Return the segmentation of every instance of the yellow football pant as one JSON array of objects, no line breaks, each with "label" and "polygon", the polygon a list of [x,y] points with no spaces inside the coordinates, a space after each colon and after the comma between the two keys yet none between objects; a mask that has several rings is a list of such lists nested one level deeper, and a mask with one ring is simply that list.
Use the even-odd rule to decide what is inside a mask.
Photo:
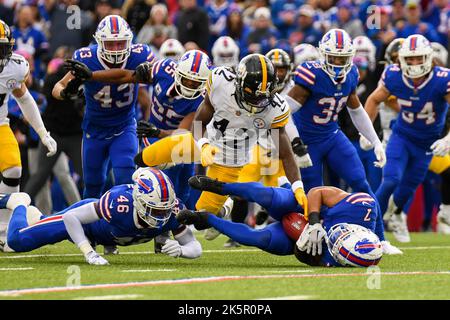
[{"label": "yellow football pant", "polygon": [[0,125],[0,173],[9,168],[16,167],[21,167],[21,161],[19,147],[16,139],[11,129],[8,124]]},{"label": "yellow football pant", "polygon": [[437,174],[440,174],[450,167],[450,155],[446,155],[445,157],[433,156],[432,160],[429,167],[429,170]]}]

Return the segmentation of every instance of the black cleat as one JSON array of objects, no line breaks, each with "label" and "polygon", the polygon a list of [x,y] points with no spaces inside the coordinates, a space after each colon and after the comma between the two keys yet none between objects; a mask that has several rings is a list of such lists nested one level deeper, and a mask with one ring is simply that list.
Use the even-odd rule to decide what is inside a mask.
[{"label": "black cleat", "polygon": [[180,211],[177,215],[177,220],[180,224],[189,225],[194,225],[195,228],[200,231],[201,230],[209,229],[211,227],[208,223],[208,217],[209,213],[208,212],[200,211],[194,211],[185,209]]},{"label": "black cleat", "polygon": [[255,216],[255,221],[256,225],[261,225],[265,223],[269,217],[269,215],[267,211],[263,210],[259,211],[258,211]]},{"label": "black cleat", "polygon": [[224,182],[218,181],[217,179],[213,179],[209,177],[201,175],[197,175],[190,178],[189,178],[188,182],[191,187],[195,189],[206,191],[214,193],[221,195],[225,195],[223,192],[223,188]]}]

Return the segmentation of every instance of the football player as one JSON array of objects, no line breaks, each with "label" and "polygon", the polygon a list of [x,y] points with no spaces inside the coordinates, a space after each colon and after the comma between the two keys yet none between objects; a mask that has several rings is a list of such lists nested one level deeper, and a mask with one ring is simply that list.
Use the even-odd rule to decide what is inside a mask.
[{"label": "football player", "polygon": [[159,55],[161,59],[165,59],[169,58],[177,62],[185,52],[186,51],[182,44],[177,40],[175,39],[167,39],[162,43],[160,48],[159,51]]},{"label": "football player", "polygon": [[[346,106],[355,127],[359,133],[368,139],[375,147],[374,151],[377,159],[374,165],[382,168],[385,164],[386,158],[383,146],[375,131],[371,122],[356,93],[359,75],[356,67],[352,62],[355,51],[350,37],[343,29],[331,29],[324,35],[319,44],[319,50],[321,54],[321,61],[305,62],[296,68],[294,80],[296,85],[291,89],[286,98],[293,113],[293,118],[302,139],[307,146],[313,165],[307,168],[301,169],[305,184],[305,190],[323,185],[322,172],[324,162],[355,191],[373,194],[365,175],[365,171],[357,152],[353,145],[339,128],[337,121],[339,112]],[[395,249],[384,238],[383,218],[379,217],[376,233],[382,241],[385,253],[391,252]]]},{"label": "football player", "polygon": [[[22,168],[19,147],[14,135],[9,126],[8,112],[8,108],[7,104],[11,94],[16,100],[25,118],[39,135],[41,141],[48,149],[47,157],[51,157],[57,152],[57,144],[47,131],[43,123],[39,110],[35,101],[28,90],[25,84],[30,72],[27,60],[23,57],[13,53],[13,48],[15,41],[11,34],[10,28],[4,21],[0,20],[0,151],[0,170],[2,177],[0,184],[0,192],[10,193],[19,191],[20,180],[22,172]],[[4,210],[0,210],[0,241],[6,237],[5,231],[10,217]]]},{"label": "football player", "polygon": [[214,43],[211,51],[214,65],[217,66],[227,67],[235,69],[239,62],[239,58],[240,50],[235,41],[231,37],[227,36],[222,36],[217,39]]},{"label": "football player", "polygon": [[[130,183],[135,167],[133,159],[138,150],[138,141],[136,134],[135,108],[138,94],[139,86],[134,83],[128,83],[121,85],[90,81],[84,84],[84,95],[86,99],[86,109],[82,125],[83,133],[82,153],[83,165],[83,175],[85,186],[83,198],[99,198],[103,191],[107,174],[107,165],[110,159],[116,184]],[[120,68],[134,70],[140,64],[147,61],[152,62],[155,56],[147,45],[137,44],[132,44],[133,34],[127,22],[119,16],[111,15],[104,18],[99,24],[94,37],[98,44],[76,50],[72,59],[83,63],[93,70],[106,70]],[[77,78],[69,71],[64,78],[55,85],[53,92],[53,96],[58,99],[65,99],[77,94],[79,85],[83,82]]]},{"label": "football player", "polygon": [[175,216],[184,206],[180,200],[176,198],[172,183],[168,177],[161,171],[149,168],[140,168],[133,175],[134,184],[118,185],[109,190],[99,199],[85,199],[73,205],[62,211],[49,216],[42,215],[37,208],[29,206],[31,200],[26,193],[0,194],[0,208],[6,208],[13,211],[8,230],[7,244],[17,252],[27,252],[49,244],[53,244],[65,240],[70,240],[80,249],[88,263],[94,265],[105,265],[109,262],[99,255],[94,249],[97,244],[108,246],[118,245],[123,246],[144,243],[165,232],[171,231],[175,240],[167,238],[161,252],[173,257],[196,258],[202,254],[202,248],[190,229],[178,223]]},{"label": "football player", "polygon": [[[257,230],[251,229],[246,225],[223,220],[208,212],[196,212],[184,210],[178,214],[177,219],[180,223],[188,225],[193,223],[197,230],[213,227],[241,244],[257,247],[267,252],[278,255],[289,255],[294,254],[301,262],[314,266],[360,266],[365,267],[379,263],[382,255],[382,246],[377,236],[372,232],[375,228],[377,212],[376,200],[367,193],[348,193],[334,187],[320,187],[312,188],[308,193],[308,202],[309,212],[306,216],[308,224],[301,214],[302,210],[289,187],[289,183],[285,177],[279,179],[285,181],[282,187],[265,187],[259,183],[225,183],[203,176],[194,176],[189,181],[192,187],[224,195],[235,195],[258,203],[267,210],[276,221],[263,229]],[[342,232],[349,232],[354,239],[346,244],[337,240],[336,230],[342,228]],[[328,244],[329,250],[321,249]],[[361,232],[351,231],[354,227]]]},{"label": "football player", "polygon": [[[381,214],[387,213],[385,219],[391,221],[396,239],[401,242],[409,242],[410,238],[406,222],[406,216],[403,210],[405,205],[425,176],[433,155],[447,155],[449,146],[449,134],[443,138],[439,139],[444,127],[445,118],[450,100],[450,75],[449,70],[441,67],[433,66],[433,50],[429,41],[421,35],[414,34],[405,39],[399,51],[399,59],[400,65],[390,65],[385,69],[379,86],[369,97],[365,106],[367,112],[373,120],[377,116],[377,106],[392,95],[396,97],[401,113],[395,123],[392,134],[387,145],[388,162],[383,172],[383,181],[376,193],[381,209]],[[391,204],[393,209],[386,212],[391,195],[394,195]]]}]

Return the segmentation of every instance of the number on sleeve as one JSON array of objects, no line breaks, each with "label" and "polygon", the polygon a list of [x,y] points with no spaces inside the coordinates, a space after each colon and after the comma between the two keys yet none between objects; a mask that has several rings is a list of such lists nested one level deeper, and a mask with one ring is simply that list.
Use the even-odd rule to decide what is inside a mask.
[{"label": "number on sleeve", "polygon": [[366,209],[368,210],[365,217],[364,216],[364,221],[370,221],[371,219],[370,220],[370,215],[372,211],[372,209]]}]

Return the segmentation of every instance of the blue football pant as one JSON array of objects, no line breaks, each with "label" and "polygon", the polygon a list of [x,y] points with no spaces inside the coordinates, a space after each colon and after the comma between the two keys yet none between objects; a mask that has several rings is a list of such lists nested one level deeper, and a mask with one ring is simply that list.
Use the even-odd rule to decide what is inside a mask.
[{"label": "blue football pant", "polygon": [[393,194],[394,202],[398,208],[403,209],[408,201],[413,195],[417,187],[424,179],[426,175],[432,156],[431,152],[417,146],[413,143],[407,140],[402,138],[394,132],[391,136],[386,149],[387,162],[383,172],[383,179],[381,184],[376,193],[377,198],[381,209],[381,216],[386,212],[390,196]]},{"label": "blue football pant", "polygon": [[90,137],[88,138],[86,133],[84,133],[82,146],[83,164],[83,171],[85,186],[83,198],[100,198],[102,194],[106,179],[107,171],[107,164],[110,159],[116,185],[123,184],[132,183],[132,175],[135,170],[134,158],[138,150],[138,142],[135,131],[137,126],[134,124],[125,128],[122,134],[106,139],[97,139]]},{"label": "blue football pant", "polygon": [[194,175],[194,164],[181,164],[165,170],[164,171],[170,179],[174,185],[174,187],[177,197],[183,201],[183,203],[187,203],[190,193],[190,187],[188,183],[188,179]]},{"label": "blue football pant", "polygon": [[30,226],[27,221],[26,212],[27,210],[25,206],[18,206],[13,213],[8,227],[7,242],[10,248],[11,248],[16,252],[27,252],[49,244],[54,244],[66,240],[70,240],[70,237],[66,230],[63,220],[63,214],[72,209],[93,201],[97,201],[97,199],[85,199],[74,204],[62,211],[49,216],[42,215],[40,221]]},{"label": "blue football pant", "polygon": [[[313,166],[301,169],[302,180],[304,184],[306,193],[312,188],[323,185],[323,162],[326,162],[328,166],[352,188],[353,192],[364,192],[369,194],[376,199],[377,198],[367,182],[364,167],[358,155],[357,151],[353,145],[341,130],[338,130],[336,134],[329,139],[315,144],[309,144],[308,149],[313,165]],[[382,242],[384,239],[384,227],[381,213],[378,214],[375,232]]]}]

